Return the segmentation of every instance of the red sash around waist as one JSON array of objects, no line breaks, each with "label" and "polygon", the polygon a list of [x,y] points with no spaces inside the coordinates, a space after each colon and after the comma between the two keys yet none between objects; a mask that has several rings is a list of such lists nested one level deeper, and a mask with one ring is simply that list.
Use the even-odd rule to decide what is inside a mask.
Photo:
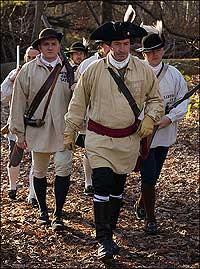
[{"label": "red sash around waist", "polygon": [[104,126],[90,119],[89,118],[87,129],[101,135],[104,135],[115,138],[119,138],[126,137],[134,133],[137,129],[139,125],[140,121],[138,120],[132,125],[128,127],[120,129],[114,129],[107,127]]}]

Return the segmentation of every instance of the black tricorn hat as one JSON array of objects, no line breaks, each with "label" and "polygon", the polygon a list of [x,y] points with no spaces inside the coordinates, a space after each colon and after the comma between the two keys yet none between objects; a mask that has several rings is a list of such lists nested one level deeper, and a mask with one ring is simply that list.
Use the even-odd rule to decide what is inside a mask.
[{"label": "black tricorn hat", "polygon": [[63,35],[61,32],[57,32],[57,31],[51,28],[46,28],[42,30],[39,34],[39,38],[32,43],[31,45],[32,45],[34,49],[38,49],[38,46],[41,40],[42,40],[50,38],[54,38],[58,39],[59,42],[61,42]]},{"label": "black tricorn hat", "polygon": [[69,51],[67,52],[69,53],[78,52],[76,51],[81,51],[87,53],[88,52],[88,48],[85,46],[84,46],[82,42],[74,42],[70,47]]},{"label": "black tricorn hat", "polygon": [[142,42],[142,47],[138,49],[135,50],[138,52],[146,52],[150,51],[164,47],[165,43],[164,36],[162,35],[160,36],[159,34],[153,33],[148,34],[147,36],[143,37]]},{"label": "black tricorn hat", "polygon": [[119,40],[123,40],[129,38],[134,38],[143,37],[148,34],[147,33],[146,30],[141,27],[134,24],[130,22],[126,21],[127,22],[107,22],[102,25],[99,27],[91,34],[90,39],[93,40],[102,40],[111,42],[112,41]]}]

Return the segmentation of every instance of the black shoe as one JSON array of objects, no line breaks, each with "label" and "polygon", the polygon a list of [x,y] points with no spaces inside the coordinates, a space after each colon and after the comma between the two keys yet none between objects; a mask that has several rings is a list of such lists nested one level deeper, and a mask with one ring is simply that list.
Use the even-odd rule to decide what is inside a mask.
[{"label": "black shoe", "polygon": [[29,201],[29,202],[33,208],[39,208],[39,206],[37,200],[35,198],[31,198]]},{"label": "black shoe", "polygon": [[9,198],[15,200],[16,198],[16,190],[9,190],[8,193]]},{"label": "black shoe", "polygon": [[120,247],[112,240],[111,244],[111,248],[113,253],[113,255],[117,255],[119,253],[120,249]]},{"label": "black shoe", "polygon": [[44,212],[43,211],[40,215],[40,217],[38,219],[38,223],[41,225],[48,225],[50,223],[48,213]]},{"label": "black shoe", "polygon": [[84,194],[89,196],[93,196],[94,194],[94,189],[92,185],[87,186],[84,190]]},{"label": "black shoe", "polygon": [[157,234],[158,230],[157,229],[157,225],[155,221],[146,221],[144,228],[145,233],[148,235],[153,235]]},{"label": "black shoe", "polygon": [[64,230],[64,225],[63,221],[61,217],[55,217],[52,221],[51,226],[52,224],[52,230],[55,231],[60,231]]},{"label": "black shoe", "polygon": [[135,214],[137,219],[140,220],[144,220],[146,216],[146,212],[144,208],[140,207],[139,208],[138,202],[135,202],[134,207]]},{"label": "black shoe", "polygon": [[98,255],[98,259],[104,262],[109,261],[107,260],[111,260],[113,259],[113,255],[112,242],[109,238],[108,240],[105,240],[101,242],[99,242]]}]

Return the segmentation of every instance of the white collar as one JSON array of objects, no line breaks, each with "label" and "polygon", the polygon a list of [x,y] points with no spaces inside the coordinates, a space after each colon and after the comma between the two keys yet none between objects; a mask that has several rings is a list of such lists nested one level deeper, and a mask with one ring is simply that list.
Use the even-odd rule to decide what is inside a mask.
[{"label": "white collar", "polygon": [[131,56],[130,52],[125,60],[120,62],[115,60],[110,52],[108,55],[108,57],[110,64],[114,66],[115,68],[120,69],[125,67],[125,65],[126,67],[130,59],[130,54]]},{"label": "white collar", "polygon": [[156,66],[154,67],[150,65],[148,61],[146,61],[149,66],[150,66],[156,76],[158,74],[162,67],[162,61]]},{"label": "white collar", "polygon": [[54,61],[50,62],[46,61],[42,56],[41,54],[40,56],[40,60],[44,65],[49,66],[54,68],[58,62],[59,61],[59,57],[57,55],[57,57]]}]

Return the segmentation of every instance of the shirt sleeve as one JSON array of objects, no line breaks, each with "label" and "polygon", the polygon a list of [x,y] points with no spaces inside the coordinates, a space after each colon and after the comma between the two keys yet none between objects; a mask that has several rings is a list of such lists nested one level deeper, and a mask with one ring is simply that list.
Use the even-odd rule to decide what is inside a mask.
[{"label": "shirt sleeve", "polygon": [[147,89],[146,92],[146,101],[144,113],[146,116],[146,114],[150,117],[156,122],[160,120],[160,119],[164,114],[164,104],[162,96],[161,98],[159,83],[158,79],[156,77],[153,72],[149,67],[148,69],[147,76],[145,82],[146,80],[146,83],[145,88]]},{"label": "shirt sleeve", "polygon": [[[183,119],[186,114],[188,110],[189,99],[184,101],[175,108],[174,108],[169,112],[170,113],[165,115],[173,122]],[[188,91],[187,84],[185,80],[181,74],[179,73],[177,73],[177,79],[176,77],[174,88],[175,86],[175,94],[176,92],[175,98],[175,102],[181,99]]]},{"label": "shirt sleeve", "polygon": [[17,70],[15,69],[10,72],[2,83],[1,86],[1,101],[4,102],[9,102],[11,99],[13,91],[13,87],[14,81],[13,83],[10,79],[10,77],[14,75]]},{"label": "shirt sleeve", "polygon": [[65,115],[65,119],[66,127],[65,132],[75,132],[80,131],[83,125],[83,122],[85,118],[86,112],[88,106],[90,95],[90,91],[91,91],[90,87],[90,83],[88,77],[88,72],[84,72],[81,76],[76,85],[75,89],[74,89],[72,98],[70,102],[67,114]]},{"label": "shirt sleeve", "polygon": [[10,117],[10,123],[9,128],[11,132],[11,133],[16,134],[17,138],[19,142],[23,140],[25,135],[25,132],[24,117],[27,101],[28,84],[28,79],[26,75],[26,69],[22,68],[15,80],[14,87],[11,104]]}]

